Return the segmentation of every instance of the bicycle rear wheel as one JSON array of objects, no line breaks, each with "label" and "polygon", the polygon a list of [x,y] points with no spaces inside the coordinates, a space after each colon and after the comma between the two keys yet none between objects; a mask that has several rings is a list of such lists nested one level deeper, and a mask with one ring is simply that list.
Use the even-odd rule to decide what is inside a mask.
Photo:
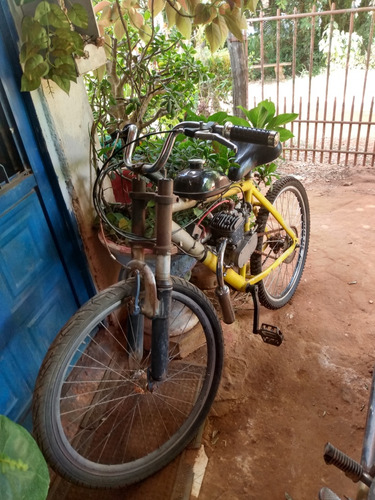
[{"label": "bicycle rear wheel", "polygon": [[[169,366],[166,380],[150,390],[147,383],[147,374],[150,358],[149,320],[129,321],[129,310],[134,297],[135,285],[133,280],[121,282],[100,293],[80,309],[62,330],[48,352],[37,380],[34,401],[34,434],[48,462],[60,475],[77,484],[95,488],[116,488],[142,480],[164,466],[180,453],[195,435],[208,413],[218,388],[223,363],[223,342],[220,322],[210,302],[196,287],[178,278],[173,278],[172,306],[170,324]],[[128,328],[143,328],[143,332],[131,332],[132,338],[143,335],[143,356],[139,355],[139,341],[135,356],[129,347],[135,343],[128,341]]]},{"label": "bicycle rear wheel", "polygon": [[[289,176],[277,180],[267,193],[266,198],[271,202],[281,215],[286,224],[294,231],[299,239],[299,243],[294,252],[258,284],[259,298],[261,304],[270,309],[277,309],[282,307],[291,299],[295,292],[302,276],[308,251],[310,228],[310,215],[307,195],[303,186],[296,178]],[[257,218],[258,231],[259,237],[256,249],[252,255],[250,261],[251,275],[257,275],[264,271],[291,245],[291,239],[273,216],[263,206],[259,211]]]}]

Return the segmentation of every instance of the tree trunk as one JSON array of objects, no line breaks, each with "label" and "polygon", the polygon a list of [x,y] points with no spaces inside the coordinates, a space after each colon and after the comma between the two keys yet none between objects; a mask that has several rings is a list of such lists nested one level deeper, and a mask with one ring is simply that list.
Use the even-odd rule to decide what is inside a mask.
[{"label": "tree trunk", "polygon": [[243,42],[239,41],[233,34],[229,33],[228,38],[228,47],[230,58],[231,68],[233,83],[233,93],[232,91],[233,99],[233,114],[236,116],[244,116],[242,112],[238,107],[240,105],[247,109],[248,109],[248,86],[249,82],[248,73],[248,61],[247,38],[245,31],[243,34]]}]

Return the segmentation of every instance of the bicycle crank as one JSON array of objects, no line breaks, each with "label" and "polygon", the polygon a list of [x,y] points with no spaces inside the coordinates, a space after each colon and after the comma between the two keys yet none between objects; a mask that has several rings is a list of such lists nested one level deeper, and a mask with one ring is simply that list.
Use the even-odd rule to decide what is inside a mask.
[{"label": "bicycle crank", "polygon": [[263,341],[268,344],[276,346],[280,346],[284,338],[282,333],[278,327],[271,325],[263,323],[259,329],[259,316],[260,306],[258,294],[258,289],[257,285],[249,287],[249,290],[252,296],[254,307],[253,329],[253,333],[260,335]]}]

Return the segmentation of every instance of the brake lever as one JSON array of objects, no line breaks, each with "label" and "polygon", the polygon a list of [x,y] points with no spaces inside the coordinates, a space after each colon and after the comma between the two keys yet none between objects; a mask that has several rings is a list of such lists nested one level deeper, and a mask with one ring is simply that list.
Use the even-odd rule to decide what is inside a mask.
[{"label": "brake lever", "polygon": [[198,139],[205,140],[213,140],[220,143],[230,149],[237,153],[238,146],[224,137],[216,133],[209,132],[204,130],[200,130],[195,132],[194,137]]}]

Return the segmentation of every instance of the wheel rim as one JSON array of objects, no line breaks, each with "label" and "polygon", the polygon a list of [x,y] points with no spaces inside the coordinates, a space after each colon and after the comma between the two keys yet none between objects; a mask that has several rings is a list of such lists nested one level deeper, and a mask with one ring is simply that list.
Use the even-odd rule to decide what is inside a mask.
[{"label": "wheel rim", "polygon": [[[306,216],[306,209],[298,189],[289,186],[281,191],[273,203],[274,206],[282,216],[287,225],[293,229],[299,239],[299,243],[291,255],[284,260],[283,263],[270,273],[262,282],[266,293],[275,300],[282,299],[292,290],[300,274],[300,270],[303,265],[305,252]],[[262,246],[262,270],[267,269],[292,243],[290,238],[271,214],[269,214],[264,231],[265,235]]]},{"label": "wheel rim", "polygon": [[186,296],[173,292],[173,304],[182,311],[190,310],[190,316],[196,315],[198,320],[186,322],[195,325],[189,332],[181,332],[185,339],[178,344],[175,339],[170,345],[170,361],[167,380],[151,392],[147,386],[147,369],[149,365],[149,353],[146,339],[145,354],[141,361],[134,360],[126,346],[126,307],[130,300],[107,311],[96,325],[90,324],[67,356],[70,360],[58,376],[60,381],[53,397],[55,412],[54,425],[61,449],[67,451],[77,467],[92,472],[97,470],[98,474],[133,474],[135,469],[150,469],[165,456],[179,450],[186,445],[186,439],[206,403],[214,374],[215,350],[211,325],[198,305]]}]

